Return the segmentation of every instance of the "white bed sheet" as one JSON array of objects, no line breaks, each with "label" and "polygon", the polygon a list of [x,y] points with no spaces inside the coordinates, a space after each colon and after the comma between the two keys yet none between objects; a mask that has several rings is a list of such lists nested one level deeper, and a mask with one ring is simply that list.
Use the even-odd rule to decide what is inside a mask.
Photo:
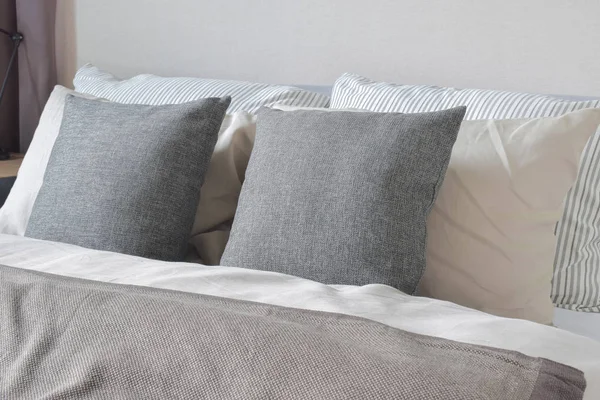
[{"label": "white bed sheet", "polygon": [[554,324],[555,326],[568,331],[592,338],[600,342],[600,313],[590,313],[578,312],[555,307]]},{"label": "white bed sheet", "polygon": [[16,236],[0,234],[0,264],[21,268],[69,276],[123,284],[131,284],[192,292],[267,303],[284,306],[341,313],[363,317],[408,331],[470,343],[518,351],[531,356],[543,357],[572,366],[584,371],[588,384],[584,400],[600,400],[600,342],[556,328],[521,320],[500,318],[443,301],[410,296],[385,285],[349,286],[330,286],[282,274],[252,270],[185,263],[168,263],[113,253],[90,250],[66,244],[47,242]]}]

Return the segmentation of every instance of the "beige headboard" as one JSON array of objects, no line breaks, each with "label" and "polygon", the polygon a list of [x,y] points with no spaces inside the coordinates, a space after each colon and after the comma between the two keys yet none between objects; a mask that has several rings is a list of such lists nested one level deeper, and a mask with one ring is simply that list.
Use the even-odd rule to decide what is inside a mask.
[{"label": "beige headboard", "polygon": [[505,89],[544,93],[600,96],[600,1],[596,0],[101,0],[59,0],[58,53],[61,83],[70,81],[76,66],[89,61],[122,77],[144,72],[168,75],[183,75],[240,79],[278,83],[329,85],[344,71],[355,72],[377,79],[406,83],[422,83],[455,86]]}]

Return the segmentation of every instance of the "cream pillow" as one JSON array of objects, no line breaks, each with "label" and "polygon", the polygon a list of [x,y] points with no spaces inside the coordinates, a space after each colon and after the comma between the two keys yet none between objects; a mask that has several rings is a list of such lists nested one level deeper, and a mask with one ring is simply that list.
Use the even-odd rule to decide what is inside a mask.
[{"label": "cream pillow", "polygon": [[237,206],[238,199],[255,138],[256,122],[256,116],[245,112],[237,112],[225,117],[201,191],[200,203],[197,212],[190,242],[195,248],[204,264],[215,265],[219,263],[229,237],[231,225]]},{"label": "cream pillow", "polygon": [[[217,264],[227,241],[229,225],[234,215],[241,186],[254,139],[255,125],[255,117],[245,112],[237,112],[226,117],[221,127],[218,140],[201,191],[201,197],[195,219],[191,242],[197,249],[203,263]],[[56,86],[45,107],[33,139],[20,168],[16,181],[4,205],[0,210],[0,233],[24,236],[32,208],[43,181],[48,160],[61,126],[66,96],[70,94],[96,100],[94,96],[78,93],[61,86]]]},{"label": "cream pillow", "polygon": [[565,196],[577,177],[581,153],[588,140],[596,131],[600,122],[600,109],[589,109],[569,113],[561,117],[520,120],[494,120],[464,121],[454,147],[446,177],[428,221],[427,265],[419,290],[419,294],[449,301],[501,316],[527,319],[543,323],[552,323],[553,305],[550,297],[556,241],[555,227],[562,215]]}]

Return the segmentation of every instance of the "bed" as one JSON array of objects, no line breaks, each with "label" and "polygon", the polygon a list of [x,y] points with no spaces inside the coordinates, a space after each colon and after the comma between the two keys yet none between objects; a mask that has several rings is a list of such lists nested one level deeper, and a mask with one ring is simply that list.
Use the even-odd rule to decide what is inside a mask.
[{"label": "bed", "polygon": [[[0,212],[0,279],[3,312],[5,369],[0,393],[15,398],[54,396],[59,398],[170,397],[255,398],[501,398],[525,400],[594,399],[600,397],[600,314],[570,311],[552,306],[551,279],[570,269],[552,266],[557,246],[554,230],[564,210],[565,195],[583,197],[576,182],[581,153],[599,136],[600,108],[594,100],[489,92],[383,84],[345,73],[336,83],[331,103],[329,87],[275,85],[193,78],[164,78],[146,74],[125,82],[91,65],[84,65],[75,77],[76,92],[60,86],[53,91],[14,188]],[[572,233],[569,206],[557,237]],[[593,302],[594,280],[579,278]]]},{"label": "bed", "polygon": [[530,356],[547,358],[585,371],[587,386],[584,399],[593,400],[600,396],[600,342],[559,329],[521,320],[500,318],[462,307],[448,302],[406,295],[385,285],[351,286],[329,286],[282,274],[245,269],[202,266],[186,263],[167,263],[119,254],[86,249],[66,244],[39,241],[10,235],[0,235],[0,246],[6,250],[0,257],[0,264],[16,267],[21,269],[122,284],[130,284],[210,295],[297,308],[357,316],[411,332],[480,345],[517,351]]}]

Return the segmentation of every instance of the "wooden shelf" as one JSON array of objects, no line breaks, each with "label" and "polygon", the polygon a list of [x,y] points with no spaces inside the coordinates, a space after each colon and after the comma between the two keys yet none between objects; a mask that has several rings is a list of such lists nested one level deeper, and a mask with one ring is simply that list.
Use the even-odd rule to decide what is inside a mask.
[{"label": "wooden shelf", "polygon": [[4,160],[0,161],[0,178],[12,177],[16,176],[21,164],[24,155],[16,153],[11,153],[11,158],[8,160]]}]

